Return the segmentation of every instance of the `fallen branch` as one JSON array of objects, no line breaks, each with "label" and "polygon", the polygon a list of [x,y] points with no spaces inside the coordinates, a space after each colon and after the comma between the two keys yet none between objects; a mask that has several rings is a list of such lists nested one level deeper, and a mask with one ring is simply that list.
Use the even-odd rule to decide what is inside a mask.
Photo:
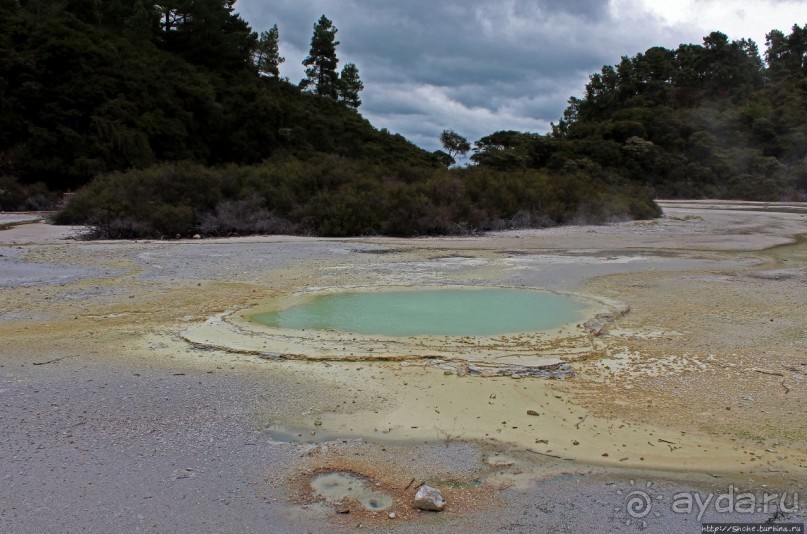
[{"label": "fallen branch", "polygon": [[416,478],[412,478],[411,480],[404,489],[404,490],[408,490],[412,485],[415,482]]},{"label": "fallen branch", "polygon": [[584,415],[581,420],[575,425],[578,430],[580,429],[580,425],[587,419],[588,415]]},{"label": "fallen branch", "polygon": [[438,433],[438,435],[442,435],[446,447],[448,447],[451,441],[457,439],[459,439],[465,434],[463,433],[454,434],[456,428],[457,420],[455,416],[453,425],[451,431],[446,431],[435,425],[435,428]]},{"label": "fallen branch", "polygon": [[64,357],[59,357],[48,361],[42,362],[33,362],[33,365],[38,366],[45,365],[58,362],[66,358],[66,356],[62,356]]},{"label": "fallen branch", "polygon": [[785,383],[784,378],[781,382],[781,386],[785,389],[785,394],[789,394],[790,390],[790,389]]},{"label": "fallen branch", "polygon": [[778,372],[761,369],[753,369],[753,371],[763,374],[782,377],[784,376],[783,374]]},{"label": "fallen branch", "polygon": [[533,451],[535,450],[531,451],[536,454],[556,459],[562,459],[562,457],[560,456],[550,454],[546,453],[538,452],[540,451]]}]

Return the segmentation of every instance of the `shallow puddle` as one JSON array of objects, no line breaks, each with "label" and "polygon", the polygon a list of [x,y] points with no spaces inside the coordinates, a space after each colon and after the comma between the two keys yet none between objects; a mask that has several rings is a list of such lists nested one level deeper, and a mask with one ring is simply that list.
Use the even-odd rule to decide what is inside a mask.
[{"label": "shallow puddle", "polygon": [[311,487],[316,493],[330,503],[338,503],[348,500],[357,502],[366,509],[372,511],[378,511],[390,508],[394,503],[391,496],[372,487],[369,481],[353,473],[345,472],[331,472],[318,475],[311,480]]},{"label": "shallow puddle", "polygon": [[314,430],[303,426],[285,425],[270,422],[263,425],[263,433],[274,441],[285,443],[320,443],[344,439],[342,434],[318,428]]}]

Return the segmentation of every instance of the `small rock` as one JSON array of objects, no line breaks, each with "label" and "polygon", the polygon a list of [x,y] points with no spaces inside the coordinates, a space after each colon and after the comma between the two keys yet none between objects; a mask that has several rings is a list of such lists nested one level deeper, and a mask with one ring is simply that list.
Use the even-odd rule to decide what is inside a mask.
[{"label": "small rock", "polygon": [[287,359],[286,358],[283,354],[271,353],[265,353],[258,356],[260,359],[267,360],[275,360],[279,361]]},{"label": "small rock", "polygon": [[436,511],[442,511],[445,506],[445,501],[441,492],[437,489],[424,484],[417,491],[414,502],[416,508],[423,510]]},{"label": "small rock", "polygon": [[534,416],[541,416],[539,415],[541,414],[534,410],[527,410],[527,415]]},{"label": "small rock", "polygon": [[394,512],[392,512],[388,514],[388,518],[391,519],[395,519],[397,518],[397,514]]},{"label": "small rock", "polygon": [[612,313],[602,313],[595,315],[595,319],[603,323],[613,323],[617,320],[616,319],[615,315]]},{"label": "small rock", "polygon": [[599,336],[603,335],[606,331],[606,326],[602,323],[596,320],[592,319],[584,323],[583,327],[594,336]]},{"label": "small rock", "polygon": [[349,514],[350,512],[350,508],[346,506],[341,506],[336,509],[336,513],[339,514]]},{"label": "small rock", "polygon": [[193,237],[193,239],[201,239],[201,235],[199,234],[194,234]]}]

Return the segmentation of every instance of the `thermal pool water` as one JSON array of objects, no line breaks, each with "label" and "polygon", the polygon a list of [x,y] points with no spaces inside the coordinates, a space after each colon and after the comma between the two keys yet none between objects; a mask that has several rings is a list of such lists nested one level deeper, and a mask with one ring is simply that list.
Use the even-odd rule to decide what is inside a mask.
[{"label": "thermal pool water", "polygon": [[541,291],[497,288],[479,289],[433,289],[400,291],[346,292],[318,295],[285,309],[252,315],[249,319],[267,326],[286,329],[332,330],[368,335],[399,336],[487,336],[545,330],[580,320],[585,304],[565,296]]}]

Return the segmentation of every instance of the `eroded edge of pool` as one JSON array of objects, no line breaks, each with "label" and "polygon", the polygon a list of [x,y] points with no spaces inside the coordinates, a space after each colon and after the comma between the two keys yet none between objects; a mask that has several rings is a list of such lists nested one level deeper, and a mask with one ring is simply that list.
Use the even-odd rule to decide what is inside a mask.
[{"label": "eroded edge of pool", "polygon": [[[403,365],[433,365],[461,375],[565,378],[574,374],[568,362],[583,358],[604,355],[605,345],[597,339],[613,323],[631,310],[625,303],[595,295],[510,286],[484,286],[449,285],[443,286],[349,286],[312,288],[281,297],[261,305],[219,314],[185,330],[181,336],[196,347],[249,354],[272,360],[351,361],[399,361]],[[275,328],[256,323],[248,319],[253,314],[290,307],[322,294],[341,292],[421,290],[419,289],[514,289],[562,295],[591,304],[581,312],[585,319],[547,330],[488,336],[414,336],[402,337],[356,334],[332,330],[302,330]]]}]

